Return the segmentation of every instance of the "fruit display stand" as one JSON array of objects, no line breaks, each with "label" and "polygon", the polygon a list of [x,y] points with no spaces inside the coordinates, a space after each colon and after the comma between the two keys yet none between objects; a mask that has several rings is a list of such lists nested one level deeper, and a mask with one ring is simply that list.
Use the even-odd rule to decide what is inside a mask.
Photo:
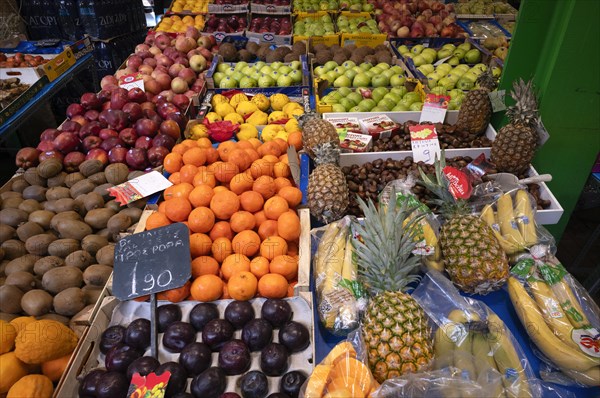
[{"label": "fruit display stand", "polygon": [[488,37],[496,37],[501,35],[505,36],[507,40],[511,39],[512,35],[501,26],[496,20],[492,19],[493,20],[461,20],[457,23],[468,33],[470,37],[477,39],[484,39]]},{"label": "fruit display stand", "polygon": [[178,14],[185,15],[205,14],[208,13],[208,6],[213,0],[173,0],[165,14],[166,15]]},{"label": "fruit display stand", "polygon": [[[329,46],[340,43],[340,37],[338,33],[323,35],[314,35],[298,34],[295,28],[293,38],[293,43],[304,41],[310,41],[311,45],[320,44],[324,44]],[[294,25],[298,22],[303,20],[307,18],[322,18],[328,16],[332,20],[331,14],[326,11],[320,11],[312,13],[308,12],[299,12],[295,14],[294,21]]]},{"label": "fruit display stand", "polygon": [[[382,33],[370,33],[358,32],[352,33],[343,31],[338,22],[337,26],[340,33],[341,46],[353,44],[358,47],[365,46],[375,47],[387,41],[387,35]],[[354,18],[364,18],[373,21],[375,25],[375,30],[379,32],[376,21],[371,18],[371,14],[367,12],[354,12],[342,11],[338,16],[337,22],[342,16],[350,20]]]},{"label": "fruit display stand", "polygon": [[266,0],[253,1],[251,0],[250,5],[250,10],[252,13],[265,14],[280,15],[291,14],[292,8],[290,1],[278,1],[274,3],[265,1]]},{"label": "fruit display stand", "polygon": [[[250,17],[251,21],[245,36],[251,41],[258,43],[271,43],[278,46],[287,45],[291,45],[293,40],[292,30],[291,15],[277,15],[275,12],[268,14],[261,12],[253,11]],[[278,34],[278,32],[269,31],[268,28],[260,28],[256,27],[257,31],[253,31],[253,21],[257,18],[274,18],[285,21],[289,26],[290,34]]]},{"label": "fruit display stand", "polygon": [[[201,36],[214,36],[217,43],[221,43],[225,37],[232,37],[235,41],[235,38],[243,38],[245,35],[247,24],[247,12],[233,12],[229,13],[222,13],[218,15],[212,12],[206,20],[204,28],[201,32]],[[236,24],[235,29],[230,25]],[[230,29],[230,31],[225,31],[225,29]]]},{"label": "fruit display stand", "polygon": [[218,3],[208,3],[208,13],[213,14],[223,14],[246,13],[249,11],[249,1],[236,1],[235,4],[229,2],[227,0],[223,1],[219,1]]}]

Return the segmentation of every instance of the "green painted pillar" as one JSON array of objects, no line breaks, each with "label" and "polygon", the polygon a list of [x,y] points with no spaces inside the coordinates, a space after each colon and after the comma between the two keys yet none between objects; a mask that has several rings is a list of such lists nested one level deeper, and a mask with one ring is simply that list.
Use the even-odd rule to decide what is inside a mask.
[{"label": "green painted pillar", "polygon": [[[557,225],[547,226],[556,239],[560,239],[584,185],[600,147],[600,23],[600,1],[578,0],[523,0],[508,55],[500,87],[509,91],[514,80],[521,77],[526,80],[532,78],[539,93],[539,107],[542,120],[551,137],[537,152],[532,165],[539,171],[553,174],[553,181],[547,184],[564,209],[564,214]],[[508,121],[497,114],[492,122],[497,129]],[[510,99],[507,104],[514,103]]]}]

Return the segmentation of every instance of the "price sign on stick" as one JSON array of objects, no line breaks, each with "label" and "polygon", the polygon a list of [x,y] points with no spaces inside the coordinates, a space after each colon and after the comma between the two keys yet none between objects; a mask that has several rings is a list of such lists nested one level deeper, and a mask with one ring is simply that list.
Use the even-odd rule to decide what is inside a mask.
[{"label": "price sign on stick", "polygon": [[439,158],[441,152],[437,133],[434,125],[415,125],[409,127],[410,133],[411,145],[414,161],[417,162],[422,161],[429,164],[433,164],[436,156]]}]

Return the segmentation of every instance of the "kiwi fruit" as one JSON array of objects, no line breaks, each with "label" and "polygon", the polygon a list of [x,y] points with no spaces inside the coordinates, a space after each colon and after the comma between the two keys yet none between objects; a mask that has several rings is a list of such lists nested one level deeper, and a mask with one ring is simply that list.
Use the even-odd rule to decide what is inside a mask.
[{"label": "kiwi fruit", "polygon": [[15,228],[5,224],[0,224],[0,243],[2,243],[15,237],[16,235],[16,230]]},{"label": "kiwi fruit", "polygon": [[17,286],[3,284],[5,285],[0,286],[0,312],[4,313],[13,314],[17,314],[22,312],[21,302],[24,294]]},{"label": "kiwi fruit", "polygon": [[35,263],[43,257],[37,255],[31,254],[26,254],[10,261],[6,266],[4,272],[7,276],[15,272],[33,272]]},{"label": "kiwi fruit", "polygon": [[86,303],[89,305],[90,304],[94,304],[98,301],[101,296],[103,289],[102,287],[93,286],[89,285],[87,285],[81,288],[81,289],[85,296]]},{"label": "kiwi fruit", "polygon": [[69,188],[60,186],[62,187],[57,187],[49,188],[46,192],[46,200],[51,201],[53,200],[57,200],[67,198],[71,198]]},{"label": "kiwi fruit", "polygon": [[68,174],[63,171],[58,174],[57,175],[47,179],[47,185],[49,188],[63,186],[65,185],[65,181]]},{"label": "kiwi fruit", "polygon": [[100,264],[104,265],[113,266],[114,262],[114,254],[115,246],[114,244],[110,244],[103,247],[97,251],[96,256],[96,261]]},{"label": "kiwi fruit", "polygon": [[223,43],[219,46],[219,50],[218,53],[222,56],[224,61],[227,62],[237,62],[238,60],[238,52],[234,45],[230,43]]},{"label": "kiwi fruit", "polygon": [[25,247],[25,243],[15,239],[10,239],[3,242],[0,246],[4,251],[6,260],[12,260],[23,256],[27,254],[27,251]]},{"label": "kiwi fruit", "polygon": [[89,159],[82,162],[79,166],[79,171],[83,176],[88,177],[92,175],[102,171],[104,168],[104,164],[100,160],[94,159]]},{"label": "kiwi fruit", "polygon": [[259,44],[254,42],[249,41],[246,45],[246,47],[245,49],[253,55],[257,55],[256,54],[259,48]]},{"label": "kiwi fruit", "polygon": [[13,208],[18,209],[20,205],[23,201],[23,198],[19,197],[9,197],[9,198],[2,200],[1,204],[0,209],[8,209]]},{"label": "kiwi fruit", "polygon": [[42,233],[37,235],[29,237],[25,243],[26,250],[31,254],[42,256],[48,254],[48,246],[58,238],[51,234],[46,233]]},{"label": "kiwi fruit", "polygon": [[38,260],[34,263],[33,270],[34,273],[39,276],[43,276],[46,272],[52,269],[64,266],[67,263],[63,259],[57,256],[54,256],[46,256]]},{"label": "kiwi fruit", "polygon": [[295,43],[292,45],[292,51],[296,53],[306,53],[306,44],[304,41],[300,41]]},{"label": "kiwi fruit", "polygon": [[85,179],[77,182],[72,186],[70,188],[70,195],[72,198],[76,198],[78,196],[82,194],[86,194],[93,191],[96,187],[96,185],[91,181],[87,179]]},{"label": "kiwi fruit", "polygon": [[107,229],[109,228],[106,228],[96,231],[96,235],[106,238],[109,242],[116,240],[113,233],[112,233]]},{"label": "kiwi fruit", "polygon": [[129,170],[125,164],[121,163],[114,163],[107,166],[104,172],[106,181],[114,185],[117,185],[127,181]]},{"label": "kiwi fruit", "polygon": [[18,227],[16,231],[18,236],[21,241],[26,242],[30,237],[44,233],[44,229],[40,225],[32,221],[28,221]]},{"label": "kiwi fruit", "polygon": [[[78,250],[69,254],[64,260],[64,264],[68,266],[73,266],[78,268],[84,271],[89,265],[94,264],[96,260],[94,258],[88,251],[84,250]],[[98,253],[105,248],[100,248],[96,253],[96,257],[98,257]]]},{"label": "kiwi fruit", "polygon": [[23,178],[31,185],[36,185],[44,187],[48,184],[47,183],[46,179],[42,177],[38,174],[36,166],[28,169],[23,173]]},{"label": "kiwi fruit", "polygon": [[29,221],[34,222],[38,224],[45,229],[49,229],[52,218],[57,214],[53,212],[46,210],[37,210],[30,213],[28,219]]},{"label": "kiwi fruit", "polygon": [[26,199],[21,202],[18,207],[19,209],[24,211],[28,213],[29,214],[35,211],[43,209],[43,207],[40,203],[39,201],[32,199]]},{"label": "kiwi fruit", "polygon": [[98,264],[94,264],[85,269],[83,275],[83,279],[87,286],[88,285],[102,287],[106,284],[112,272],[112,267],[105,265]]},{"label": "kiwi fruit", "polygon": [[108,190],[109,189],[113,187],[113,185],[109,183],[99,185],[92,191],[101,195],[104,199],[106,201],[110,200],[111,198],[110,194]]},{"label": "kiwi fruit", "polygon": [[84,221],[90,226],[95,229],[102,229],[107,227],[107,224],[110,218],[115,215],[115,211],[109,208],[97,208],[99,209],[94,209],[87,212],[85,216]]},{"label": "kiwi fruit", "polygon": [[51,295],[47,292],[43,290],[39,289],[34,289],[25,293],[22,297],[20,303],[22,309],[27,315],[34,316],[41,316],[49,313],[52,309],[53,299]]},{"label": "kiwi fruit", "polygon": [[84,222],[75,220],[64,220],[59,222],[56,229],[63,238],[69,238],[78,240],[82,240],[86,236],[93,233],[92,229],[89,225]]},{"label": "kiwi fruit", "polygon": [[294,52],[287,54],[284,58],[284,62],[286,63],[290,63],[294,61],[299,60],[299,54]]},{"label": "kiwi fruit", "polygon": [[75,172],[69,174],[65,177],[64,184],[69,188],[73,187],[75,184],[85,179],[85,176],[79,172]]},{"label": "kiwi fruit", "polygon": [[334,54],[333,61],[334,61],[339,65],[340,65],[347,61],[347,58],[343,51],[341,51]]},{"label": "kiwi fruit", "polygon": [[71,287],[73,288],[68,288],[58,293],[53,300],[53,306],[54,310],[57,314],[70,317],[75,315],[85,307],[87,301],[85,293],[79,287]]},{"label": "kiwi fruit", "polygon": [[123,214],[131,218],[132,223],[134,223],[138,222],[142,214],[142,209],[134,207],[129,208],[129,207],[120,211],[119,214]]},{"label": "kiwi fruit", "polygon": [[[103,207],[105,203],[103,197],[99,194],[95,192],[90,192],[90,193],[83,195],[83,200],[82,198],[83,205],[88,212],[94,209],[101,208]],[[79,196],[78,199],[76,200],[79,200]]]},{"label": "kiwi fruit", "polygon": [[58,239],[51,243],[48,248],[48,253],[53,256],[57,256],[62,258],[66,258],[70,254],[76,251],[81,249],[79,241],[75,239],[69,238],[64,238],[62,239]]},{"label": "kiwi fruit", "polygon": [[16,208],[6,208],[1,210],[0,211],[0,224],[4,224],[16,228],[22,223],[26,222],[28,218],[28,213],[20,209]]},{"label": "kiwi fruit", "polygon": [[61,172],[63,168],[63,164],[59,159],[53,158],[49,158],[42,161],[37,167],[37,171],[40,177],[47,179],[55,176]]},{"label": "kiwi fruit", "polygon": [[140,170],[134,170],[128,173],[127,180],[130,180],[141,176],[145,174],[145,172]]},{"label": "kiwi fruit", "polygon": [[66,326],[69,326],[70,320],[70,318],[54,313],[48,313],[37,317],[38,320],[50,320],[61,323],[62,324]]},{"label": "kiwi fruit", "polygon": [[247,50],[245,49],[241,49],[243,50],[239,50],[238,55],[240,61],[247,62],[251,62],[255,57],[254,55]]},{"label": "kiwi fruit", "polygon": [[18,178],[11,184],[11,188],[10,188],[12,192],[21,193],[27,187],[31,185],[28,182],[22,178]]},{"label": "kiwi fruit", "polygon": [[104,207],[109,208],[115,211],[116,212],[118,212],[124,208],[124,207],[120,205],[117,201],[113,199],[105,203]]},{"label": "kiwi fruit", "polygon": [[80,287],[83,282],[83,273],[79,268],[68,266],[64,266],[49,270],[42,276],[42,285],[44,289],[51,293],[56,294],[70,287]]},{"label": "kiwi fruit", "polygon": [[110,232],[114,234],[127,230],[133,223],[130,217],[125,214],[117,213],[110,218],[106,226]]},{"label": "kiwi fruit", "polygon": [[107,238],[97,235],[93,234],[85,237],[81,242],[81,248],[89,253],[94,257],[98,251],[103,247],[109,244]]},{"label": "kiwi fruit", "polygon": [[26,292],[36,287],[36,280],[33,274],[29,272],[22,271],[18,271],[12,273],[6,277],[5,284],[8,285],[12,285],[18,287],[21,291]]},{"label": "kiwi fruit", "polygon": [[69,220],[81,220],[81,216],[76,212],[72,211],[67,211],[61,213],[55,214],[52,218],[50,222],[50,228],[57,231],[58,224],[62,221]]}]

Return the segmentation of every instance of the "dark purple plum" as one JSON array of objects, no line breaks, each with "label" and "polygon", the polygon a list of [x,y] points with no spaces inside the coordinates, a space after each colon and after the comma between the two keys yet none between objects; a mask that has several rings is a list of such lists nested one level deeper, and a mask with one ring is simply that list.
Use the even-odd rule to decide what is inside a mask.
[{"label": "dark purple plum", "polygon": [[259,371],[250,371],[243,376],[239,381],[242,394],[242,398],[265,398],[268,393],[268,381],[266,375]]},{"label": "dark purple plum", "polygon": [[165,398],[170,398],[176,395],[185,391],[187,384],[187,380],[188,376],[184,368],[179,363],[175,362],[167,362],[160,365],[155,371],[158,376],[168,370],[171,374],[166,390],[165,394]]},{"label": "dark purple plum", "polygon": [[178,305],[172,304],[167,304],[161,306],[157,308],[158,330],[159,333],[163,333],[171,323],[181,321],[182,317],[181,309]]},{"label": "dark purple plum", "polygon": [[281,344],[275,343],[270,343],[261,351],[260,362],[260,368],[267,376],[281,376],[287,371],[289,364],[289,356],[287,348]]},{"label": "dark purple plum", "polygon": [[288,302],[284,300],[280,299],[267,299],[263,304],[261,310],[261,317],[265,319],[271,323],[274,328],[278,328],[282,326],[292,318],[292,311],[290,306]]},{"label": "dark purple plum", "polygon": [[150,346],[151,334],[151,323],[149,320],[142,318],[138,318],[130,323],[126,330],[125,343],[137,349],[144,351]]},{"label": "dark purple plum", "polygon": [[218,398],[225,390],[227,382],[225,372],[217,367],[211,367],[194,378],[191,383],[191,389],[192,395],[196,398]]},{"label": "dark purple plum", "polygon": [[96,398],[106,398],[125,397],[127,394],[129,385],[129,381],[125,378],[127,377],[123,373],[112,371],[110,371],[103,374],[98,380],[96,390]]},{"label": "dark purple plum", "polygon": [[202,331],[205,325],[211,320],[219,318],[219,311],[216,305],[211,303],[198,303],[191,311],[189,317],[189,321],[192,325],[198,331]]},{"label": "dark purple plum", "polygon": [[129,365],[143,354],[136,349],[130,346],[123,344],[119,344],[111,349],[105,356],[105,366],[108,371],[113,371],[125,373]]},{"label": "dark purple plum", "polygon": [[250,320],[243,328],[241,337],[251,351],[259,351],[272,341],[273,328],[270,322],[261,318]]},{"label": "dark purple plum", "polygon": [[223,393],[219,398],[241,398],[240,395],[234,392],[225,392],[227,393]]},{"label": "dark purple plum", "polygon": [[279,388],[280,391],[291,398],[298,398],[301,386],[303,385],[307,378],[305,374],[301,372],[297,371],[292,371],[287,373],[280,379]]},{"label": "dark purple plum", "polygon": [[169,352],[180,352],[187,345],[195,341],[196,339],[196,331],[193,326],[186,322],[175,322],[168,326],[163,335],[163,344]]},{"label": "dark purple plum", "polygon": [[224,318],[228,321],[237,329],[241,329],[246,323],[255,318],[255,313],[251,303],[247,301],[233,301],[227,305],[224,314]]},{"label": "dark purple plum", "polygon": [[310,335],[308,329],[304,325],[294,321],[290,321],[280,328],[279,333],[279,342],[285,346],[291,353],[302,351],[308,347],[310,343]]},{"label": "dark purple plum", "polygon": [[86,375],[81,382],[78,389],[79,397],[84,398],[92,398],[96,397],[96,390],[98,381],[103,374],[107,371],[103,369],[95,369],[86,374]]},{"label": "dark purple plum", "polygon": [[193,342],[184,347],[179,356],[179,362],[185,369],[189,376],[193,377],[201,373],[205,370],[209,368],[212,362],[212,351],[205,343]]},{"label": "dark purple plum", "polygon": [[233,326],[227,321],[223,319],[213,319],[205,325],[202,331],[202,341],[208,345],[213,351],[219,351],[224,343],[232,339],[235,331]]},{"label": "dark purple plum", "polygon": [[113,347],[121,343],[125,343],[125,334],[126,328],[120,325],[116,325],[108,328],[102,333],[100,340],[100,351],[105,354]]},{"label": "dark purple plum", "polygon": [[228,375],[238,375],[243,373],[249,369],[251,364],[251,356],[248,348],[241,340],[235,339],[227,342],[222,346],[218,356],[218,366]]},{"label": "dark purple plum", "polygon": [[291,398],[290,396],[282,392],[276,392],[271,394],[266,398]]},{"label": "dark purple plum", "polygon": [[152,372],[160,366],[160,362],[156,358],[149,356],[144,356],[139,358],[138,358],[131,363],[127,369],[126,375],[128,380],[132,380],[131,379],[135,373],[139,373],[141,376],[145,376]]}]

